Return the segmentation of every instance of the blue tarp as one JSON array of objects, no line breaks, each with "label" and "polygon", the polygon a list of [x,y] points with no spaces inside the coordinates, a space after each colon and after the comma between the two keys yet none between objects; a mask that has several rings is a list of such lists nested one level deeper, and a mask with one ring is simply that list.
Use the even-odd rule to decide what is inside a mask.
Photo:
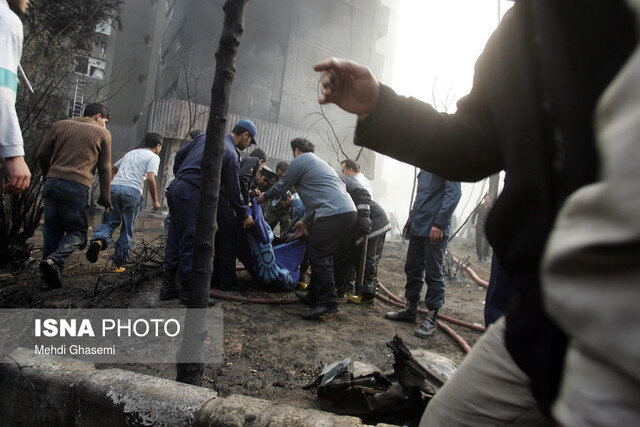
[{"label": "blue tarp", "polygon": [[295,289],[300,275],[299,267],[305,252],[306,244],[298,239],[294,241],[274,248],[271,243],[274,236],[271,229],[265,220],[260,207],[253,198],[253,206],[248,208],[248,213],[254,218],[255,226],[240,233],[238,245],[238,257],[256,283],[265,290],[272,291],[289,291]]}]

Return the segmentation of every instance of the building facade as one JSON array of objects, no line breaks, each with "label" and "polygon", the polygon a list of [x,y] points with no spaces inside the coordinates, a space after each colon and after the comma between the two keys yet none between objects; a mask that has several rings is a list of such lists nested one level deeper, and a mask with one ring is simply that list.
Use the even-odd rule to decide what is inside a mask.
[{"label": "building facade", "polygon": [[[239,118],[252,118],[258,125],[261,143],[272,158],[290,160],[288,144],[292,136],[304,136],[316,143],[318,155],[339,169],[339,162],[346,156],[355,157],[361,150],[353,145],[354,117],[333,106],[326,106],[321,110],[317,101],[319,76],[312,68],[315,62],[330,56],[350,58],[369,66],[375,74],[381,75],[385,59],[376,49],[377,41],[386,34],[390,9],[379,0],[252,0],[248,6],[245,19],[245,30],[240,41],[230,102],[230,122]],[[110,127],[114,141],[114,153],[124,152],[133,147],[147,131],[159,132],[165,139],[160,179],[164,188],[172,178],[173,156],[192,129],[205,130],[215,67],[215,57],[224,18],[223,0],[127,0],[122,11],[122,29],[112,33],[113,56],[106,68],[112,80],[118,69],[122,75],[129,68],[134,68],[134,78],[106,102],[114,114]],[[375,179],[375,153],[365,150],[359,158],[363,171],[370,179]],[[114,84],[113,91],[121,87]]]}]

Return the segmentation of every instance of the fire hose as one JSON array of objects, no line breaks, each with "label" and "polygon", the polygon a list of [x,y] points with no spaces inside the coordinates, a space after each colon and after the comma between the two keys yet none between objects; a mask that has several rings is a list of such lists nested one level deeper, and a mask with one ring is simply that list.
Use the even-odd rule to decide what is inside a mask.
[{"label": "fire hose", "polygon": [[[469,266],[465,266],[465,270],[477,284],[485,288],[488,288],[489,283],[486,281],[482,279],[476,274],[474,270],[472,270]],[[455,257],[453,257],[453,258],[456,263],[460,263],[462,262]]]},{"label": "fire hose", "polygon": [[298,299],[272,299],[254,298],[238,296],[222,293],[211,291],[209,295],[214,298],[225,300],[240,302],[252,303],[261,304],[291,304],[298,303],[301,301]]},{"label": "fire hose", "polygon": [[485,288],[488,288],[489,284],[487,281],[481,279],[471,268],[467,266],[465,269],[467,272],[476,283]]}]

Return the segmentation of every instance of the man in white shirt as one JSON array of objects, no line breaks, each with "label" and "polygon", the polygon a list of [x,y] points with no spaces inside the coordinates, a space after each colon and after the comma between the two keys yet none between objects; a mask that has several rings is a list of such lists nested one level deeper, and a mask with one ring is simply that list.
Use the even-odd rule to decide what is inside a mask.
[{"label": "man in white shirt", "polygon": [[95,231],[86,255],[87,259],[93,263],[97,261],[100,251],[106,249],[116,228],[122,224],[119,238],[115,245],[115,252],[111,258],[114,262],[114,272],[122,272],[126,269],[122,266],[128,261],[129,251],[133,243],[133,227],[141,207],[143,189],[145,180],[148,184],[148,191],[154,203],[154,211],[158,211],[161,207],[157,195],[155,178],[158,172],[160,160],[158,155],[162,147],[163,139],[158,133],[147,133],[143,143],[143,148],[134,149],[128,153],[113,166],[113,178],[111,182],[111,199],[113,208],[103,214],[102,223]]},{"label": "man in white shirt", "polygon": [[7,174],[8,182],[2,187],[2,191],[12,194],[20,193],[29,186],[31,174],[24,158],[23,140],[15,107],[18,80],[17,73],[22,52],[23,38],[23,25],[17,14],[24,14],[28,6],[28,0],[0,0],[0,151],[0,155],[4,160],[4,164]]},{"label": "man in white shirt", "polygon": [[373,197],[373,193],[372,188],[370,182],[360,171],[359,164],[355,160],[351,159],[344,159],[341,163],[342,174],[349,176],[355,179],[368,191],[372,199]]}]

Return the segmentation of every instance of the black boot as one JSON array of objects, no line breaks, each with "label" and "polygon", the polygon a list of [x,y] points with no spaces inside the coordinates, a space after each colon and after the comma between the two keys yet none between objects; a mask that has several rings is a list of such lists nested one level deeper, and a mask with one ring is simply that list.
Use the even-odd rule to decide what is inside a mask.
[{"label": "black boot", "polygon": [[295,292],[296,297],[300,300],[300,302],[306,305],[313,307],[315,306],[315,297],[314,299],[310,292],[306,293],[306,294],[302,292],[298,291]]},{"label": "black boot", "polygon": [[437,325],[436,321],[438,310],[429,310],[423,323],[414,333],[414,335],[420,338],[426,338],[433,335],[436,331]]},{"label": "black boot", "polygon": [[[192,293],[189,287],[189,282],[188,280],[186,281],[182,281],[181,283],[181,287],[179,295],[180,301],[181,304],[186,305],[188,304]],[[215,299],[209,296],[208,301],[208,306],[210,307],[215,305]]]},{"label": "black boot", "polygon": [[180,291],[175,283],[175,279],[177,271],[176,269],[172,269],[168,270],[164,270],[163,277],[162,287],[160,291],[160,300],[169,300],[177,298],[180,296]]},{"label": "black boot", "polygon": [[336,304],[329,307],[322,306],[318,306],[314,307],[309,311],[301,315],[302,319],[309,320],[318,319],[321,315],[336,313],[340,311],[338,304]]},{"label": "black boot", "polygon": [[417,301],[413,301],[409,300],[405,309],[397,312],[389,312],[385,314],[385,318],[390,320],[411,323],[415,323],[417,315]]}]

